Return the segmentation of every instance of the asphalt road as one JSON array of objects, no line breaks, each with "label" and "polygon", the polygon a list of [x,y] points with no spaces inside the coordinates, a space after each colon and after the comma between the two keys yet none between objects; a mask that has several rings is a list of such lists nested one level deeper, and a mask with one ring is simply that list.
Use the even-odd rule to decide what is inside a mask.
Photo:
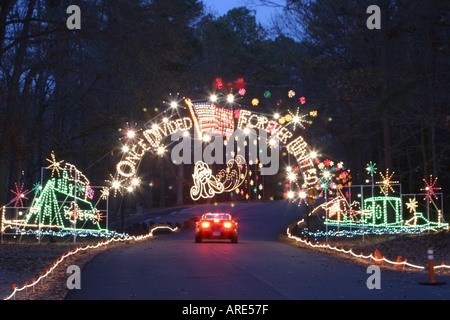
[{"label": "asphalt road", "polygon": [[[127,300],[131,299],[148,300],[260,300],[378,299],[385,300],[400,299],[450,299],[450,277],[437,276],[439,281],[446,281],[448,285],[431,287],[420,285],[419,282],[427,282],[427,275],[423,273],[400,273],[381,270],[381,289],[369,290],[365,284],[369,275],[364,267],[354,265],[307,249],[292,246],[278,241],[278,234],[283,231],[290,222],[298,220],[302,215],[296,206],[285,202],[266,202],[258,205],[217,206],[212,210],[229,212],[239,219],[240,227],[239,243],[217,242],[195,243],[193,229],[177,233],[158,236],[154,239],[121,246],[107,250],[99,254],[85,266],[81,274],[81,290],[70,290],[66,300]],[[211,208],[199,207],[198,210],[201,214]]]}]

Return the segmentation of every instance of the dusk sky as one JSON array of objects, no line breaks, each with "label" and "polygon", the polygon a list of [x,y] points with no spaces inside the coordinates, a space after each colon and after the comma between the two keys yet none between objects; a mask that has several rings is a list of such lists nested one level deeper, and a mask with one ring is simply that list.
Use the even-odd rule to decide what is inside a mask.
[{"label": "dusk sky", "polygon": [[[276,8],[265,6],[257,6],[251,3],[255,3],[257,1],[241,0],[202,0],[207,10],[209,9],[212,13],[216,13],[221,16],[227,13],[231,9],[237,7],[244,6],[252,10],[256,10],[256,17],[258,22],[265,26],[270,23],[271,16],[279,10],[281,10],[280,8]],[[284,0],[276,0],[272,1],[281,5],[284,5],[286,1]]]}]

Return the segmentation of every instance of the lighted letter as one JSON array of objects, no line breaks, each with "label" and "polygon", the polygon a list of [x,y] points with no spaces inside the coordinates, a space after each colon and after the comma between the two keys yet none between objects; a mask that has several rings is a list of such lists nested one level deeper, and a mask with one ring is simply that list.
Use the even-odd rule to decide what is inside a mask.
[{"label": "lighted letter", "polygon": [[303,138],[300,135],[299,137],[289,143],[286,148],[289,153],[295,157],[297,161],[301,164],[305,161],[310,160],[309,156],[307,152],[307,145]]},{"label": "lighted letter", "polygon": [[72,5],[67,8],[66,13],[72,15],[68,17],[68,18],[66,22],[67,28],[70,30],[81,29],[81,12],[80,8],[76,5]]},{"label": "lighted letter", "polygon": [[381,11],[378,5],[372,5],[367,8],[366,14],[372,14],[367,20],[366,24],[368,29],[372,30],[375,29],[381,29]]},{"label": "lighted letter", "polygon": [[[134,176],[136,172],[136,168],[134,163],[129,161],[120,161],[117,166],[117,170],[118,174],[124,177],[129,178]],[[127,169],[127,170],[124,169],[128,168]]]},{"label": "lighted letter", "polygon": [[[190,130],[192,128],[193,124],[191,119],[186,117],[182,119],[184,120],[183,121],[184,127],[182,127],[183,130]],[[181,128],[181,126],[179,127]]]},{"label": "lighted letter", "polygon": [[240,110],[239,114],[239,118],[238,122],[237,129],[242,129],[246,125],[248,121],[248,117],[252,114],[250,111],[244,110]]},{"label": "lighted letter", "polygon": [[291,138],[293,136],[292,132],[291,132],[287,129],[283,127],[282,127],[277,130],[277,134],[279,141],[280,141],[284,144],[287,144],[287,140]]},{"label": "lighted letter", "polygon": [[158,131],[159,131],[159,127],[158,129],[150,129],[143,132],[144,137],[146,138],[148,143],[155,149],[157,149],[159,145],[162,138]]}]

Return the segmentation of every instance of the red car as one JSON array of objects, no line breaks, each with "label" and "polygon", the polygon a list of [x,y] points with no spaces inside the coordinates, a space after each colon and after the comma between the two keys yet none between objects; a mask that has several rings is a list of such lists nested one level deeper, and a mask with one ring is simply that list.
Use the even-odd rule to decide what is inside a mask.
[{"label": "red car", "polygon": [[203,239],[230,239],[232,243],[238,243],[238,225],[237,221],[233,220],[231,214],[221,213],[207,213],[202,215],[201,219],[196,223],[195,228],[195,242],[199,243],[203,241]]}]

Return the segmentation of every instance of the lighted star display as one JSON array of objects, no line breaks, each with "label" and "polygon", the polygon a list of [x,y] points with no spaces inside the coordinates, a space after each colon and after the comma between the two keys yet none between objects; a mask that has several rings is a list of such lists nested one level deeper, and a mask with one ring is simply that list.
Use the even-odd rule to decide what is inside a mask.
[{"label": "lighted star display", "polygon": [[416,199],[415,198],[413,199],[409,199],[408,203],[406,203],[406,205],[408,209],[411,212],[409,213],[414,213],[415,215],[416,211],[417,207],[418,209],[418,203]]},{"label": "lighted star display", "polygon": [[92,200],[94,197],[95,193],[93,189],[89,186],[88,185],[85,189],[86,196],[87,198]]},{"label": "lighted star display", "polygon": [[298,202],[298,206],[299,206],[303,203],[301,202],[307,203],[307,200],[308,194],[307,190],[303,188],[299,188],[297,192],[295,192],[294,197],[293,203],[294,202]]},{"label": "lighted star display", "polygon": [[105,187],[104,186],[101,190],[101,194],[100,198],[103,200],[107,200],[109,196],[110,192],[109,194],[109,188]]},{"label": "lighted star display", "polygon": [[[122,195],[123,195],[122,190],[122,181],[115,178],[114,176],[110,175],[111,179],[109,180],[104,180],[110,184],[110,190],[111,188],[114,192],[114,197],[116,197],[118,192],[119,193]],[[104,191],[104,194],[106,194],[106,191]],[[109,196],[109,191],[108,194]]]}]

